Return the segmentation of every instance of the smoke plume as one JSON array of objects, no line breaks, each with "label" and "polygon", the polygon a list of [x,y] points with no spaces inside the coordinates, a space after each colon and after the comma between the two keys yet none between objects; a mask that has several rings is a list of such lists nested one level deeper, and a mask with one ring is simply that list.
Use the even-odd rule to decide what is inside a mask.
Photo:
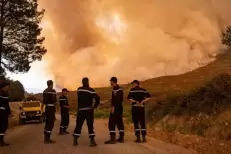
[{"label": "smoke plume", "polygon": [[55,82],[61,87],[66,87],[70,89],[76,89],[76,86],[80,85],[83,77],[89,77],[92,86],[107,86],[111,76],[115,76],[119,78],[119,83],[127,83],[134,79],[142,80],[164,75],[174,75],[187,72],[207,64],[213,60],[215,55],[220,52],[221,46],[221,33],[228,24],[230,24],[231,4],[231,0],[127,0],[40,0],[40,7],[46,9],[46,15],[44,19],[44,29],[43,33],[46,38],[45,46],[47,47],[48,53],[45,58],[49,65],[48,70],[50,74],[53,74]]}]

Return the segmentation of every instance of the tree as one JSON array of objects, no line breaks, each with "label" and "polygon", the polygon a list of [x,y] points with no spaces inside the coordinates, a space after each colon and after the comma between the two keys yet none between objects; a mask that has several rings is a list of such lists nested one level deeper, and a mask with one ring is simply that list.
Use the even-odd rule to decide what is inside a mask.
[{"label": "tree", "polygon": [[30,93],[26,91],[25,92],[24,96],[26,97],[30,95]]},{"label": "tree", "polygon": [[223,32],[222,43],[222,44],[227,45],[230,49],[231,47],[231,26],[228,26],[225,32]]},{"label": "tree", "polygon": [[11,83],[9,89],[9,97],[11,101],[22,101],[24,98],[25,94],[25,90],[22,84],[20,83],[22,82],[16,81],[11,81]]},{"label": "tree", "polygon": [[38,0],[0,0],[0,75],[5,73],[6,69],[7,70],[14,73],[18,73],[20,72],[24,73],[29,71],[31,63],[37,60],[41,60],[43,55],[46,53],[46,50],[42,44],[45,38],[40,36],[42,28],[38,26],[44,15],[45,10],[38,11]]},{"label": "tree", "polygon": [[9,90],[8,89],[9,95],[10,102],[11,101],[21,101],[25,98],[25,94],[27,93],[24,88],[24,87],[21,82],[16,80],[16,81],[13,80],[8,77],[4,76],[0,76],[0,80],[6,81],[6,82],[10,83]]},{"label": "tree", "polygon": [[8,77],[2,76],[0,76],[0,80],[3,80],[9,82],[10,84],[8,92],[9,92],[9,97],[10,101],[20,101],[24,99],[26,91],[25,91],[24,87],[20,81],[16,81],[12,80]]},{"label": "tree", "polygon": [[32,93],[30,93],[27,97],[26,96],[24,100],[27,101],[36,101],[37,100],[34,94]]}]

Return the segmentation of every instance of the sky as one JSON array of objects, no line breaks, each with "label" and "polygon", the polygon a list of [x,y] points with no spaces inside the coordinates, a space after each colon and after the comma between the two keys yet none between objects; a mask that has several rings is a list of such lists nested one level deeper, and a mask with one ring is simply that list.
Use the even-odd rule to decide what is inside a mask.
[{"label": "sky", "polygon": [[46,64],[45,60],[41,60],[43,61],[37,61],[31,64],[31,68],[28,73],[20,74],[16,74],[8,73],[8,75],[11,79],[15,80],[19,80],[23,85],[27,92],[31,92],[35,93],[42,92],[46,87],[46,81],[50,79],[51,78],[45,70],[46,68]]}]

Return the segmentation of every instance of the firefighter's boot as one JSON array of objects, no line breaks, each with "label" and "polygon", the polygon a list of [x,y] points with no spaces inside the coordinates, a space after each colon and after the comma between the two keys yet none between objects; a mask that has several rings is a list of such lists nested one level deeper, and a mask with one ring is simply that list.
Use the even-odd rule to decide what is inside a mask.
[{"label": "firefighter's boot", "polygon": [[9,144],[5,143],[4,138],[4,136],[0,136],[0,147],[9,146]]},{"label": "firefighter's boot", "polygon": [[105,144],[116,144],[115,136],[112,135],[109,140],[105,141]]},{"label": "firefighter's boot", "polygon": [[44,140],[45,145],[46,144],[51,144],[56,142],[50,139],[50,134],[46,134]]},{"label": "firefighter's boot", "polygon": [[74,136],[73,141],[73,146],[78,146],[78,137],[76,136]]},{"label": "firefighter's boot", "polygon": [[61,126],[60,129],[59,135],[65,135],[64,130]]},{"label": "firefighter's boot", "polygon": [[93,147],[97,146],[97,145],[94,138],[90,138],[90,146]]},{"label": "firefighter's boot", "polygon": [[48,141],[48,135],[46,134],[44,134],[44,143]]},{"label": "firefighter's boot", "polygon": [[140,135],[137,135],[137,139],[134,141],[137,143],[141,143],[141,140]]},{"label": "firefighter's boot", "polygon": [[120,136],[116,141],[117,142],[124,143],[124,136]]},{"label": "firefighter's boot", "polygon": [[142,136],[142,141],[143,143],[147,143],[147,140],[145,135]]}]

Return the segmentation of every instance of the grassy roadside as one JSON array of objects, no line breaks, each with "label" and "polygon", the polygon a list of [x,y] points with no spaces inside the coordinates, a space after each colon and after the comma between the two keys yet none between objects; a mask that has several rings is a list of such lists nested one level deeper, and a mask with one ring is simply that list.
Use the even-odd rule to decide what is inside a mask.
[{"label": "grassy roadside", "polygon": [[[110,108],[105,108],[101,106],[100,108],[99,106],[99,108],[95,110],[94,115],[95,118],[98,119],[105,119],[109,118],[110,110]],[[123,116],[125,119],[126,123],[128,123],[132,122],[131,119],[132,119],[131,114],[131,105],[129,104],[124,104],[123,109]],[[72,110],[74,109],[70,110],[70,114],[76,116],[76,110]]]}]

